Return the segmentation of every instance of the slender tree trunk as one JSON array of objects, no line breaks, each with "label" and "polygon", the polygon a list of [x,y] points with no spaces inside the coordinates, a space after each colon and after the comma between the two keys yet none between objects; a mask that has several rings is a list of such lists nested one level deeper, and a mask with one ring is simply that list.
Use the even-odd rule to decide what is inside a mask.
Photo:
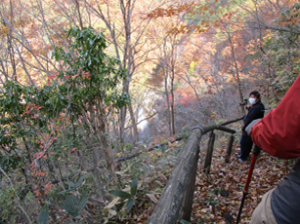
[{"label": "slender tree trunk", "polygon": [[120,127],[119,134],[120,142],[123,143],[124,143],[124,131],[125,127],[126,115],[127,106],[124,106],[124,107],[120,109]]},{"label": "slender tree trunk", "polygon": [[[234,46],[232,41],[231,36],[229,32],[227,32],[228,38],[230,43],[232,56],[232,59],[234,63],[234,65],[236,72],[237,78],[236,78],[238,85],[240,100],[241,104],[244,101],[243,96],[241,84],[240,78],[239,71],[236,58],[235,55]],[[246,113],[245,108],[243,107],[241,107],[242,112],[245,113]]]},{"label": "slender tree trunk", "polygon": [[167,113],[169,132],[169,136],[172,136],[171,118],[170,104],[169,99],[168,82],[167,84],[168,78],[168,74],[165,74],[165,90],[167,105]]},{"label": "slender tree trunk", "polygon": [[135,142],[138,142],[139,141],[138,130],[136,121],[132,107],[131,102],[128,107],[129,107],[129,110],[131,118],[133,128],[134,132],[134,134],[133,138]]},{"label": "slender tree trunk", "polygon": [[[131,29],[131,21],[133,12],[135,8],[136,0],[118,0],[119,5],[122,17],[122,28],[118,30],[115,27],[115,25],[118,21],[113,20],[116,18],[111,17],[110,12],[110,1],[106,1],[107,10],[106,14],[98,5],[96,6],[90,3],[90,1],[84,0],[86,6],[88,6],[92,12],[93,12],[104,22],[110,33],[113,45],[115,49],[116,57],[120,60],[121,64],[121,68],[127,70],[127,79],[122,82],[123,87],[122,92],[128,94],[129,94],[129,87],[132,75],[137,67],[135,64],[135,54],[137,53],[134,49],[140,43],[139,41],[149,24],[151,19],[149,19],[143,30],[138,34],[136,39],[132,39],[132,34],[136,31]],[[121,108],[119,118],[119,134],[120,142],[123,143],[124,141],[124,135],[128,108],[130,116],[132,122],[135,139],[138,140],[138,131],[136,119],[134,115],[131,111],[133,111],[132,104]],[[123,37],[125,40],[123,43]],[[119,39],[120,35],[122,38]]]},{"label": "slender tree trunk", "polygon": [[81,15],[80,10],[80,6],[78,0],[75,0],[76,6],[77,11],[79,20],[80,28],[83,29],[83,24]]},{"label": "slender tree trunk", "polygon": [[171,98],[171,116],[172,122],[171,120],[172,126],[172,134],[174,138],[175,136],[175,121],[174,104],[175,103],[174,96],[174,86],[175,72],[176,56],[177,58],[176,51],[176,35],[173,37],[171,37],[171,45],[172,43],[171,50],[171,84],[170,88]]},{"label": "slender tree trunk", "polygon": [[[123,69],[127,69],[127,78],[123,83],[123,93],[125,93],[129,95],[129,88],[131,77],[133,73],[134,69],[133,66],[133,62],[134,58],[133,51],[131,44],[131,16],[134,5],[134,1],[133,3],[129,0],[125,3],[124,0],[120,0],[120,3],[121,11],[123,15],[123,20],[125,28],[125,39],[126,39],[124,51],[123,62]],[[127,107],[125,107],[121,109],[120,135],[120,140],[122,144],[124,141],[123,137],[124,135],[125,124],[127,111]],[[138,141],[138,132],[136,120],[133,111],[131,101],[128,106],[129,111],[132,122],[134,133],[134,137],[135,141]]]},{"label": "slender tree trunk", "polygon": [[7,41],[8,49],[10,57],[12,67],[13,71],[12,79],[16,81],[17,81],[16,66],[15,59],[15,55],[14,51],[12,38],[13,16],[13,8],[12,1],[10,0],[10,24],[2,23],[8,28],[9,34],[7,36]]},{"label": "slender tree trunk", "polygon": [[171,91],[171,114],[172,116],[171,115],[172,121],[172,134],[174,138],[175,134],[175,126],[174,111],[174,71],[172,71],[171,84],[171,89],[170,87]]},{"label": "slender tree trunk", "polygon": [[172,135],[171,116],[170,105],[169,95],[168,84],[168,70],[169,72],[168,65],[168,58],[167,54],[166,39],[164,39],[163,51],[164,53],[164,78],[165,90],[167,105],[167,116],[168,120],[169,134],[170,138]]}]

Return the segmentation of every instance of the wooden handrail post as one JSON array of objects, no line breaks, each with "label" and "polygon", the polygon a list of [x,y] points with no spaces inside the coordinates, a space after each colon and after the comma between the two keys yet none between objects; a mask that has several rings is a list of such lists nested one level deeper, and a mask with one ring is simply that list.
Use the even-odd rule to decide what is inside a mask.
[{"label": "wooden handrail post", "polygon": [[[175,224],[178,220],[178,218],[182,218],[187,221],[190,220],[193,198],[195,188],[195,184],[199,154],[199,143],[203,135],[215,129],[235,134],[235,130],[222,126],[241,120],[242,118],[237,119],[225,122],[219,125],[215,124],[204,126],[194,126],[188,139],[181,153],[169,179],[152,214],[148,221],[148,224]],[[215,137],[215,135],[212,131],[208,149],[210,156],[206,156],[206,161],[208,161],[205,167],[208,172],[210,171],[211,162]]]},{"label": "wooden handrail post", "polygon": [[234,140],[234,136],[232,135],[231,135],[228,142],[227,149],[225,157],[225,161],[227,164],[230,160],[231,152],[232,152],[232,148]]},{"label": "wooden handrail post", "polygon": [[[199,154],[200,153],[196,154],[194,159],[193,162],[193,170],[192,170],[188,185],[188,186],[183,203],[183,210],[182,219],[187,220],[185,221],[190,221],[191,214],[192,210],[193,199],[195,188],[196,177],[197,171],[197,167],[199,156]],[[198,144],[199,149],[197,150],[200,151],[200,148]]]},{"label": "wooden handrail post", "polygon": [[[189,195],[193,193],[190,193],[186,198],[186,192],[188,188],[188,185],[192,182],[190,177],[191,173],[195,172],[194,169],[197,169],[197,165],[195,157],[199,157],[199,143],[201,139],[202,134],[206,134],[206,130],[202,131],[199,129],[197,129],[192,131],[181,153],[169,179],[155,208],[151,216],[148,221],[148,224],[175,224],[177,221],[183,208],[184,203],[184,198],[190,200]],[[188,208],[188,206],[185,207]]]},{"label": "wooden handrail post", "polygon": [[210,135],[210,136],[207,149],[205,160],[204,168],[204,172],[207,174],[211,173],[210,172],[211,162],[213,153],[213,149],[215,140],[215,133],[212,131]]}]

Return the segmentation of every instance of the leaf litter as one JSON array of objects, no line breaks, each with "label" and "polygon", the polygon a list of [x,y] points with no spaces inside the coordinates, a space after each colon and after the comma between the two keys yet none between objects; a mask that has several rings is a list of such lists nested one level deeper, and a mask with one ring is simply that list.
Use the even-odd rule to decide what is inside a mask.
[{"label": "leaf litter", "polygon": [[[247,162],[240,163],[236,158],[240,152],[240,148],[235,145],[229,163],[225,163],[226,146],[215,148],[214,150],[210,173],[205,175],[203,168],[205,157],[205,150],[201,151],[199,160],[195,191],[191,223],[235,223],[238,213],[252,157],[252,152]],[[240,223],[249,223],[254,210],[258,205],[265,193],[276,187],[279,182],[286,176],[294,165],[294,161],[286,161],[275,158],[262,151],[258,157],[255,165],[247,196],[244,205]]]},{"label": "leaf litter", "polygon": [[[205,158],[206,150],[201,150],[198,166],[192,210],[191,219],[190,223],[196,224],[205,223],[219,223],[223,224],[228,223],[235,223],[237,217],[252,156],[252,152],[247,162],[243,163],[239,163],[235,157],[241,152],[239,146],[234,146],[229,163],[225,163],[226,146],[221,146],[214,149],[210,172],[210,174],[204,174],[203,167]],[[138,189],[140,193],[137,198],[138,201],[131,214],[130,213],[124,221],[126,223],[146,223],[154,209],[165,186],[175,164],[176,158],[175,153],[182,149],[184,143],[176,144],[168,146],[166,152],[154,151],[133,160],[139,160],[151,167],[150,172],[141,176]],[[254,210],[266,192],[276,187],[277,185],[291,169],[295,163],[294,161],[286,161],[275,158],[262,151],[257,159],[249,188],[249,193],[245,201],[240,223],[249,223]],[[109,211],[115,211],[110,208],[119,204],[121,201],[114,198],[107,207]],[[109,223],[124,223],[118,219],[113,222],[114,218],[111,218]],[[111,217],[116,217],[117,213],[113,213]],[[155,163],[155,167],[150,165]]]}]

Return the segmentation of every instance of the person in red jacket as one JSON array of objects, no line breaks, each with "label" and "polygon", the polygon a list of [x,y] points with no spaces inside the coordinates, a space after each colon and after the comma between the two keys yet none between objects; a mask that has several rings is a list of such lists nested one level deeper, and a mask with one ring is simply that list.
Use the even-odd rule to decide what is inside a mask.
[{"label": "person in red jacket", "polygon": [[[273,156],[284,159],[300,158],[300,76],[295,81],[278,106],[278,107],[272,110],[251,129],[250,135],[254,143],[260,148]],[[252,217],[251,224],[258,224],[262,223],[267,224],[293,224],[300,223],[300,159],[298,161],[289,174],[280,182],[276,188],[266,193],[258,207],[254,210]]]}]

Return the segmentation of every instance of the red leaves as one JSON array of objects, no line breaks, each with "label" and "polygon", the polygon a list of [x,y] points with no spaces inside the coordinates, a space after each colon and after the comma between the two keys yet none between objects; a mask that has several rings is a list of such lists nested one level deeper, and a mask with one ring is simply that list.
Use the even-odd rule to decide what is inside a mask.
[{"label": "red leaves", "polygon": [[154,10],[147,15],[148,18],[153,18],[166,17],[164,16],[169,17],[177,15],[181,13],[190,13],[194,10],[195,6],[195,3],[192,2],[192,3],[179,4],[175,5],[175,4],[170,6],[170,7],[166,9],[160,8],[158,8]]},{"label": "red leaves", "polygon": [[33,171],[37,170],[36,169],[35,162],[34,160],[30,165],[30,169]]},{"label": "red leaves", "polygon": [[44,188],[44,192],[46,196],[50,191],[52,189],[50,188],[54,185],[50,182],[46,184]]},{"label": "red leaves", "polygon": [[42,172],[40,169],[38,172],[34,174],[34,177],[41,177],[48,176],[48,172]]},{"label": "red leaves", "polygon": [[71,76],[72,75],[67,75],[63,77],[65,78],[64,79],[68,80]]},{"label": "red leaves", "polygon": [[31,117],[36,118],[39,116],[38,114],[43,107],[43,106],[38,105],[31,103],[29,103],[26,107],[26,109],[24,113],[25,114],[32,114],[34,115]]},{"label": "red leaves", "polygon": [[50,85],[52,80],[57,76],[57,73],[54,73],[48,76],[47,84],[49,84]]},{"label": "red leaves", "polygon": [[37,198],[41,198],[42,196],[42,195],[39,190],[37,186],[35,186],[34,189],[33,193],[34,193]]},{"label": "red leaves", "polygon": [[211,115],[210,119],[212,120],[216,119],[216,115]]},{"label": "red leaves", "polygon": [[[34,156],[36,160],[37,158],[37,160],[41,158],[44,154],[44,152],[38,152],[40,153],[36,153]],[[40,144],[40,146],[41,146],[41,145]]]},{"label": "red leaves", "polygon": [[87,79],[89,80],[92,78],[90,76],[92,75],[88,72],[82,72],[81,76],[82,76],[83,79]]}]

